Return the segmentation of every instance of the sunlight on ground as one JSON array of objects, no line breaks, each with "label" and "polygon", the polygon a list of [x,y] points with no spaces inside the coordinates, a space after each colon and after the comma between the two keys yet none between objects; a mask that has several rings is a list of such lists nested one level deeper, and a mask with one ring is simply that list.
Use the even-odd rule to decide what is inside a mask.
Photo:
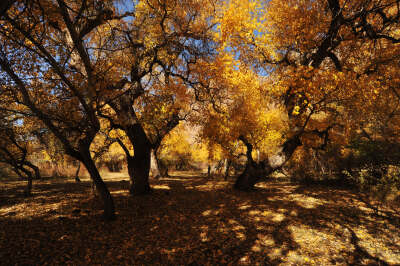
[{"label": "sunlight on ground", "polygon": [[[294,185],[286,182],[279,183],[279,186],[276,187],[279,191],[287,193],[291,193],[300,187],[298,185]],[[261,182],[257,184],[256,183],[255,187],[258,188],[266,189],[267,191],[273,189],[271,188],[275,188],[274,184],[271,185],[271,183],[265,182]]]},{"label": "sunlight on ground", "polygon": [[228,222],[228,227],[234,234],[237,239],[241,240],[245,240],[246,238],[245,232],[246,228],[237,221],[233,219],[229,219]]},{"label": "sunlight on ground", "polygon": [[395,251],[389,246],[394,245],[400,245],[400,236],[392,235],[388,237],[380,234],[377,232],[373,235],[365,228],[360,227],[353,230],[359,240],[359,245],[363,248],[370,254],[374,256],[378,257],[390,263],[396,264],[400,264],[400,250]]},{"label": "sunlight on ground", "polygon": [[0,209],[0,216],[16,215],[16,214],[20,215],[25,211],[27,207],[25,203],[19,203],[21,204],[16,204],[8,207],[4,207]]},{"label": "sunlight on ground", "polygon": [[238,209],[241,210],[245,210],[251,208],[251,205],[241,205],[241,207],[240,205]]},{"label": "sunlight on ground", "polygon": [[[127,176],[110,174],[105,178],[114,197],[118,220],[109,225],[97,219],[101,212],[101,200],[91,195],[90,182],[75,183],[71,180],[45,180],[34,183],[34,197],[24,198],[11,193],[0,209],[0,222],[9,229],[0,233],[0,240],[20,235],[15,241],[15,248],[3,245],[12,256],[18,258],[14,250],[22,250],[27,253],[26,258],[32,258],[30,262],[45,262],[39,253],[62,250],[62,254],[76,254],[76,247],[84,251],[79,261],[88,264],[113,264],[117,258],[119,264],[137,265],[146,264],[165,264],[182,265],[194,262],[211,265],[226,264],[261,265],[270,263],[274,265],[346,265],[350,263],[365,265],[376,262],[375,257],[392,264],[400,264],[400,233],[395,223],[376,217],[370,207],[354,199],[354,193],[345,190],[303,187],[286,182],[265,182],[258,184],[258,190],[250,193],[238,192],[232,189],[232,181],[212,180],[190,173],[151,181],[151,186],[156,192],[154,196],[134,197],[129,196]],[[20,182],[9,182],[5,191],[20,191],[22,187]],[[64,255],[56,255],[46,259],[53,264],[63,264]],[[45,250],[37,251],[43,241],[54,241]],[[347,228],[351,229],[358,240],[354,242],[353,234]],[[27,222],[18,225],[17,220]]]},{"label": "sunlight on ground", "polygon": [[343,231],[340,227],[339,231],[331,230],[325,232],[310,228],[309,226],[301,225],[292,225],[288,227],[292,235],[295,242],[300,246],[299,250],[291,251],[289,258],[289,260],[299,256],[312,260],[318,264],[324,263],[320,258],[331,258],[340,263],[345,261],[342,255],[345,252],[350,252],[348,245],[350,243],[349,232]]},{"label": "sunlight on ground", "polygon": [[165,184],[166,185],[153,185],[152,187],[153,189],[157,189],[170,190],[171,189],[170,186]]},{"label": "sunlight on ground", "polygon": [[[103,171],[100,173],[103,178],[104,176],[105,181],[119,180],[124,179],[129,180],[129,176],[127,172],[126,171],[118,172],[103,172]],[[90,180],[89,177],[88,179]]]},{"label": "sunlight on ground", "polygon": [[201,215],[205,216],[209,216],[213,215],[215,216],[219,214],[220,212],[220,210],[207,210],[201,213],[203,214]]},{"label": "sunlight on ground", "polygon": [[315,208],[324,204],[326,201],[312,197],[307,196],[299,194],[291,194],[293,195],[289,195],[288,199],[294,201],[300,206],[304,208],[311,209]]},{"label": "sunlight on ground", "polygon": [[209,241],[208,234],[208,226],[201,226],[200,240],[203,242],[205,242]]},{"label": "sunlight on ground", "polygon": [[261,252],[266,250],[267,249],[269,250],[275,246],[275,242],[273,238],[271,236],[267,235],[258,234],[253,246],[251,248],[252,251],[255,252]]},{"label": "sunlight on ground", "polygon": [[125,190],[115,190],[117,191],[112,191],[112,195],[119,194],[128,194],[129,192]]},{"label": "sunlight on ground", "polygon": [[246,227],[245,227],[237,221],[233,219],[229,219],[227,223],[222,223],[218,224],[218,227],[217,232],[221,233],[224,235],[234,236],[236,239],[242,241],[246,239],[247,237],[245,233],[246,229]]},{"label": "sunlight on ground", "polygon": [[5,217],[24,218],[42,216],[52,212],[54,212],[62,208],[69,202],[57,202],[49,204],[50,203],[23,202],[23,203],[17,204],[7,207],[0,208],[0,217]]},{"label": "sunlight on ground", "polygon": [[179,178],[167,177],[169,178],[165,177],[161,179],[163,180],[161,181],[175,181],[184,182],[188,182],[191,180]]},{"label": "sunlight on ground", "polygon": [[284,220],[285,219],[285,215],[281,213],[274,212],[269,210],[259,211],[261,210],[250,210],[247,214],[251,217],[249,218],[258,222],[261,221],[265,221],[280,222]]},{"label": "sunlight on ground", "polygon": [[224,181],[208,181],[207,183],[202,185],[194,186],[195,189],[202,191],[209,191],[222,189],[226,188],[229,183],[230,182]]}]

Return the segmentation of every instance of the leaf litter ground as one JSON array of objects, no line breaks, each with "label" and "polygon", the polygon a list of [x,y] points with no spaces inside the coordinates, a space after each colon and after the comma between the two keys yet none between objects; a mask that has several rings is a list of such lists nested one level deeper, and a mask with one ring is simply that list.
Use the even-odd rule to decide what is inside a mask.
[{"label": "leaf litter ground", "polygon": [[171,177],[152,180],[153,190],[152,195],[129,197],[127,177],[123,175],[104,175],[114,198],[118,216],[117,221],[107,222],[101,221],[101,205],[96,197],[92,196],[89,180],[77,183],[69,179],[54,179],[35,182],[33,197],[22,198],[23,184],[19,181],[2,182],[0,198],[0,265],[66,264],[71,265],[99,264],[104,265],[162,265],[169,264],[214,265],[218,264],[237,265],[396,265],[400,265],[400,207],[393,205],[376,212],[370,203],[353,190],[319,186],[304,186],[290,182],[272,181],[261,183],[254,192],[239,192],[232,189],[232,182],[219,179],[209,179],[197,173],[176,173]]}]

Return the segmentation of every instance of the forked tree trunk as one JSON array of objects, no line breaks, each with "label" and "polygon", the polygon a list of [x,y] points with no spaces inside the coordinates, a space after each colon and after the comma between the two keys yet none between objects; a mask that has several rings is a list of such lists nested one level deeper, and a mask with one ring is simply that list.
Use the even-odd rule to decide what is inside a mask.
[{"label": "forked tree trunk", "polygon": [[[136,87],[130,91],[132,94],[124,94],[116,100],[109,103],[112,108],[116,113],[118,117],[119,128],[123,129],[134,148],[134,156],[131,156],[129,151],[121,141],[118,142],[124,150],[127,156],[128,172],[131,180],[130,193],[135,195],[148,194],[151,190],[149,183],[149,178],[151,159],[151,149],[157,149],[161,143],[163,137],[175,127],[179,122],[179,117],[178,113],[174,113],[171,121],[168,121],[164,128],[159,132],[156,141],[151,142],[137,116],[134,107],[134,101],[144,93],[144,89],[141,85],[141,78],[136,75],[137,73],[131,79],[135,82]],[[124,86],[126,81],[120,84],[119,86]]]},{"label": "forked tree trunk", "polygon": [[82,161],[86,168],[93,182],[100,197],[103,202],[104,218],[107,220],[115,220],[115,209],[113,199],[106,185],[102,179],[94,162],[91,157],[89,149],[81,148]]},{"label": "forked tree trunk", "polygon": [[292,138],[287,140],[283,145],[281,153],[282,159],[277,165],[272,166],[268,160],[269,159],[257,163],[253,160],[252,156],[252,152],[253,148],[251,143],[242,135],[239,139],[245,144],[247,149],[246,153],[247,161],[245,170],[238,177],[234,185],[235,189],[246,191],[254,190],[254,185],[263,179],[271,174],[276,170],[281,168],[288,160],[293,154],[297,147],[301,145],[301,143],[299,135],[297,135]]},{"label": "forked tree trunk", "polygon": [[133,195],[141,195],[148,194],[152,191],[149,184],[149,180],[151,157],[151,152],[152,146],[143,128],[140,124],[137,123],[130,126],[128,126],[126,131],[129,138],[134,147],[134,156],[127,156],[128,168],[128,172],[130,176],[131,181],[130,192]]},{"label": "forked tree trunk", "polygon": [[131,183],[130,186],[130,190],[129,190],[132,195],[139,195],[150,194],[151,190],[149,182],[150,162],[150,149],[147,151],[138,152],[135,156],[128,158],[128,171],[130,178]]},{"label": "forked tree trunk", "polygon": [[245,170],[239,175],[234,185],[234,188],[239,190],[246,191],[250,191],[254,189],[254,185],[256,184],[263,178],[270,175],[274,170],[274,169],[268,166],[267,166],[263,163],[256,163],[252,162],[254,163],[247,163],[246,166]]},{"label": "forked tree trunk", "polygon": [[27,166],[33,170],[34,171],[35,179],[41,179],[41,176],[40,171],[38,167],[32,163],[28,161],[26,161],[25,164]]}]

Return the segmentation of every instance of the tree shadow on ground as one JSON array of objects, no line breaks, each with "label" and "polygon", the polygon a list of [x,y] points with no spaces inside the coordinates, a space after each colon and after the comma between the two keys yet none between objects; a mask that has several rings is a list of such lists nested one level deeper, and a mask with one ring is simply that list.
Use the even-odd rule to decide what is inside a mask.
[{"label": "tree shadow on ground", "polygon": [[[128,183],[124,180],[109,180],[107,183],[114,197],[119,219],[109,224],[100,220],[101,205],[96,197],[87,197],[87,190],[76,188],[80,193],[71,191],[65,194],[71,202],[68,208],[57,209],[57,213],[48,213],[23,217],[1,217],[0,222],[3,228],[8,228],[1,236],[1,256],[9,259],[6,264],[43,263],[58,264],[63,263],[84,264],[181,264],[202,265],[206,264],[289,265],[293,264],[348,265],[383,265],[400,263],[399,230],[383,217],[374,217],[370,209],[360,202],[351,190],[317,187],[304,187],[288,182],[267,182],[262,184],[253,192],[239,192],[231,189],[233,183],[188,175],[176,175],[171,177],[153,181],[153,191],[150,195],[131,197],[127,191]],[[15,240],[6,245],[6,238],[12,235]]]},{"label": "tree shadow on ground", "polygon": [[51,202],[57,202],[65,195],[79,195],[83,193],[81,192],[91,188],[91,182],[75,182],[71,179],[65,178],[59,178],[55,179],[51,179],[33,180],[33,187],[31,195],[28,198],[24,193],[26,186],[26,182],[25,180],[9,182],[3,182],[0,192],[0,208],[14,205],[19,203],[32,201],[34,197],[35,198],[40,201],[46,202],[47,204]]}]

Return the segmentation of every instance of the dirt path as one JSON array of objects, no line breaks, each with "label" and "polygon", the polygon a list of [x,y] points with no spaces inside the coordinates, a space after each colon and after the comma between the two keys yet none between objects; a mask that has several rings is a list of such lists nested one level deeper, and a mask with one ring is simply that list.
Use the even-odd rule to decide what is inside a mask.
[{"label": "dirt path", "polygon": [[260,184],[255,192],[248,193],[233,191],[231,182],[212,180],[189,173],[182,173],[176,176],[152,182],[154,191],[150,196],[130,197],[127,192],[128,184],[123,176],[106,176],[106,180],[114,196],[119,219],[111,223],[99,222],[100,206],[91,194],[89,182],[76,183],[72,180],[61,180],[45,181],[35,184],[33,197],[26,199],[19,197],[24,185],[17,182],[0,183],[0,265],[27,264],[66,264],[141,265],[168,264],[175,265],[188,264],[195,265],[214,264],[283,265],[393,265],[400,264],[400,219],[399,210],[376,213],[349,190],[320,187],[305,187],[285,182],[268,182]]}]

